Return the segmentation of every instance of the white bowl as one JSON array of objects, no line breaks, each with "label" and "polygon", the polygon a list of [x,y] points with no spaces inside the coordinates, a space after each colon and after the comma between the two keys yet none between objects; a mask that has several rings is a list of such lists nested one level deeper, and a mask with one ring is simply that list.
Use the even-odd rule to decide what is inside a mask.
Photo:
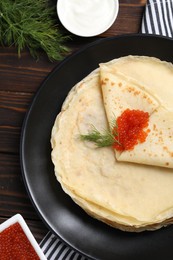
[{"label": "white bowl", "polygon": [[119,8],[119,0],[57,0],[57,10],[58,16],[61,22],[66,29],[72,33],[79,36],[85,37],[89,37],[98,35],[104,32],[112,26],[116,19],[118,14]]},{"label": "white bowl", "polygon": [[0,232],[1,232],[12,225],[16,223],[19,223],[24,232],[26,236],[30,242],[35,251],[41,260],[47,260],[47,259],[43,253],[34,237],[31,232],[23,218],[20,214],[17,214],[15,215],[1,224],[0,227]]}]

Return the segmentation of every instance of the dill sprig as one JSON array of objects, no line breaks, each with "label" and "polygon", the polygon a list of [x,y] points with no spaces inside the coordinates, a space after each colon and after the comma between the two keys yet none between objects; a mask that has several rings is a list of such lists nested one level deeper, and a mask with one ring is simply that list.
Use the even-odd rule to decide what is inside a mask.
[{"label": "dill sprig", "polygon": [[113,144],[115,141],[114,136],[109,132],[102,133],[97,130],[98,129],[94,129],[90,131],[89,132],[89,133],[85,135],[82,135],[80,136],[81,140],[86,141],[94,142],[97,146],[98,147],[102,147],[109,146],[113,145]]},{"label": "dill sprig", "polygon": [[64,45],[64,41],[69,37],[63,35],[59,30],[57,23],[56,11],[55,6],[50,6],[49,1],[47,0],[6,0],[0,0],[0,44],[4,46],[10,46],[14,45],[17,49],[19,58],[21,56],[21,52],[24,48],[28,48],[31,54],[34,58],[38,59],[43,50],[47,55],[50,60],[53,61],[61,60],[65,54],[70,50]]},{"label": "dill sprig", "polygon": [[92,127],[88,134],[82,135],[80,135],[80,139],[83,141],[89,141],[95,143],[97,147],[101,148],[102,147],[111,146],[116,143],[117,143],[120,145],[121,145],[119,141],[118,127],[116,121],[113,123],[111,123],[111,125],[110,130],[104,130],[104,132],[102,133],[93,126]]}]

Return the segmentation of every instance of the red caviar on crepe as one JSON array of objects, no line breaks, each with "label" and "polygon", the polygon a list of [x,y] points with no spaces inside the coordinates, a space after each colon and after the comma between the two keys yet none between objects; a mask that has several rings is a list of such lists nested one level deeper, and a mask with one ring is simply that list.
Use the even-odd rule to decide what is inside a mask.
[{"label": "red caviar on crepe", "polygon": [[134,110],[126,109],[114,122],[110,129],[111,130],[104,133],[100,133],[97,129],[93,129],[89,132],[90,133],[85,135],[81,135],[81,140],[90,141],[95,143],[98,147],[111,146],[118,151],[133,150],[135,145],[145,142],[147,136],[150,131],[149,129],[145,130],[144,129],[148,126],[149,118],[149,113],[138,110]]},{"label": "red caviar on crepe", "polygon": [[115,130],[118,131],[118,136],[115,137],[115,140],[118,141],[113,144],[113,148],[119,151],[129,150],[133,150],[134,146],[138,144],[138,143],[142,143],[146,140],[148,133],[150,130],[149,129],[145,130],[144,129],[148,127],[149,117],[149,113],[138,110],[134,110],[126,109],[117,119],[117,123],[113,131],[114,132]]},{"label": "red caviar on crepe", "polygon": [[[149,131],[142,131],[141,133],[143,137],[147,135],[145,142],[138,142],[136,139],[136,145],[131,149],[123,149],[125,151],[115,150],[116,158],[119,161],[126,161],[136,163],[159,166],[173,168],[173,139],[172,132],[173,112],[167,109],[161,101],[162,97],[158,97],[151,88],[149,88],[143,83],[139,82],[134,79],[123,74],[117,70],[114,70],[103,63],[100,74],[102,84],[101,85],[103,95],[104,105],[109,124],[111,128],[111,119],[113,114],[117,117],[123,113],[126,109],[135,110],[139,110],[149,114],[150,117],[148,123]],[[123,134],[122,142],[124,142],[132,129],[132,135],[129,139],[132,143],[139,133],[136,132],[133,136],[133,129],[135,121],[134,117],[127,128],[126,134],[122,133],[123,129],[120,129],[119,123],[117,122],[119,130],[119,135]],[[127,113],[127,121],[130,117]],[[169,149],[166,151],[165,146]]]},{"label": "red caviar on crepe", "polygon": [[55,174],[64,191],[81,207],[91,216],[121,230],[135,232],[146,230],[154,230],[173,223],[173,124],[173,105],[172,101],[173,93],[173,65],[155,58],[140,56],[127,56],[103,64],[71,89],[55,121],[52,131],[51,141],[52,147],[52,158],[55,168]]}]

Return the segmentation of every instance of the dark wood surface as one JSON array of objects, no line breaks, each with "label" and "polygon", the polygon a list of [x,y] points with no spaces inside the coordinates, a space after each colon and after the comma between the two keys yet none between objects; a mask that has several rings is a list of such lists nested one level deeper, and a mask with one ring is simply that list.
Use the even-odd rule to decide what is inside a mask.
[{"label": "dark wood surface", "polygon": [[[0,47],[0,223],[17,213],[19,213],[23,216],[30,228],[37,241],[40,242],[48,231],[48,229],[38,216],[36,211],[30,201],[23,182],[20,166],[19,155],[19,149],[21,129],[24,117],[35,94],[44,79],[59,62],[49,62],[44,54],[39,61],[36,61],[32,58],[27,50],[23,51],[20,59],[19,59],[15,48]],[[117,19],[111,28],[99,37],[107,37],[131,33],[137,33],[140,31],[141,21],[145,6],[147,0],[120,0],[120,7]],[[90,38],[82,38],[73,36],[71,40],[67,43],[72,52],[93,41],[97,40],[98,37]]]}]

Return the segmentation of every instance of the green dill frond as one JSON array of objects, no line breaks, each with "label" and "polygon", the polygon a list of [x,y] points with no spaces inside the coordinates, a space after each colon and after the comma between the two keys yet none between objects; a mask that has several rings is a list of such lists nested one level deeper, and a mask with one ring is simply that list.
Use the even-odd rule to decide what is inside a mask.
[{"label": "green dill frond", "polygon": [[110,126],[110,130],[113,136],[116,137],[116,141],[119,145],[120,144],[119,139],[118,125],[117,122],[115,115],[114,116],[109,124]]},{"label": "green dill frond", "polygon": [[82,140],[93,142],[99,147],[112,146],[115,141],[113,135],[110,133],[109,132],[101,133],[96,129],[93,130],[88,133],[89,134],[83,135],[80,136],[81,140]]},{"label": "green dill frond", "polygon": [[[95,143],[97,147],[101,148],[102,147],[111,146],[116,142],[120,144],[116,137],[118,136],[118,128],[114,132],[114,128],[113,126],[112,131],[110,130],[106,130],[102,133],[99,131],[93,126],[91,130],[87,133],[89,134],[81,135],[80,134],[80,139],[83,141],[89,141]],[[115,123],[114,121],[114,125],[115,127]]]},{"label": "green dill frond", "polygon": [[46,53],[48,57],[51,61],[54,61],[62,59],[64,55],[68,53],[68,48],[63,44],[69,37],[62,35],[58,27],[57,21],[56,10],[55,6],[51,7],[48,0],[39,0],[35,1],[31,0],[0,0],[0,44],[4,46],[10,46],[14,45],[17,49],[19,57],[20,57],[22,50],[27,47],[33,57],[38,59],[42,51]]},{"label": "green dill frond", "polygon": [[116,119],[112,119],[110,123],[109,122],[110,128],[110,130],[113,131],[114,129],[118,129],[118,127]]}]

